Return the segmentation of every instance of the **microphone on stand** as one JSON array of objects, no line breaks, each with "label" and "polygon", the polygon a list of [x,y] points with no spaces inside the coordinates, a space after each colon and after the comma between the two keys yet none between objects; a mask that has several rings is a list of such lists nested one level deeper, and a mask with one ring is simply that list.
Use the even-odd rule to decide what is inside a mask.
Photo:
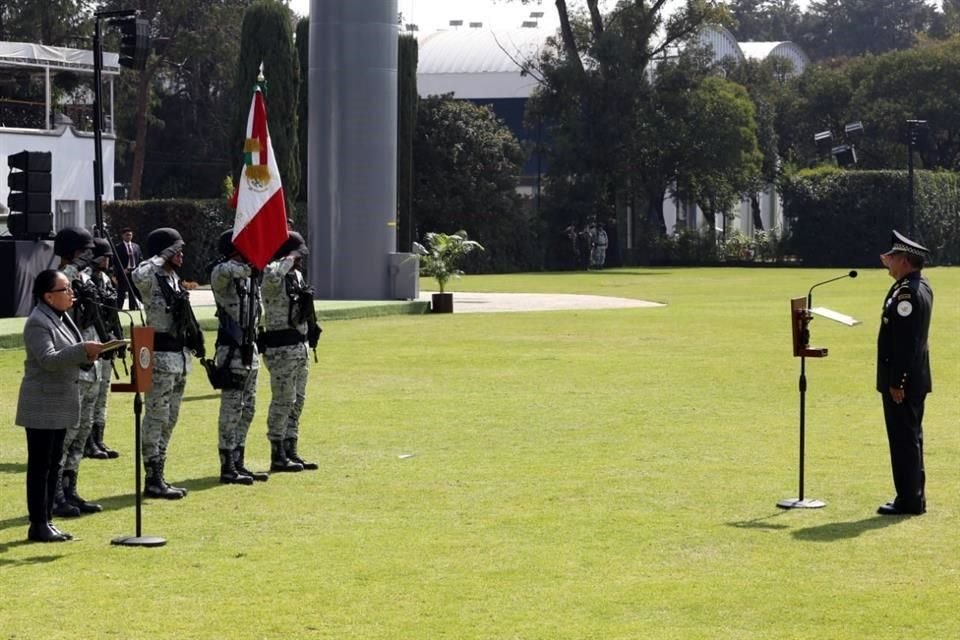
[{"label": "microphone on stand", "polygon": [[855,270],[850,270],[847,274],[829,279],[815,284],[809,288],[807,299],[807,307],[808,309],[812,307],[812,293],[813,289],[822,285],[847,278],[856,278],[859,273]]}]

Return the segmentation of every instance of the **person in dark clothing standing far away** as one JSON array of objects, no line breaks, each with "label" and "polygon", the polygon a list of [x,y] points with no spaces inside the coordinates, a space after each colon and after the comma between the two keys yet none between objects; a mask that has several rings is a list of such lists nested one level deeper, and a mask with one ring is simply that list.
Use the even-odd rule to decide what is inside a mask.
[{"label": "person in dark clothing standing far away", "polygon": [[[121,233],[121,242],[116,245],[116,249],[119,260],[115,267],[117,282],[117,308],[123,308],[125,297],[129,295],[129,308],[133,309],[140,305],[141,295],[132,282],[131,276],[132,272],[143,259],[141,246],[133,241],[133,230],[126,226]],[[133,290],[127,290],[128,282]]]},{"label": "person in dark clothing standing far away", "polygon": [[876,389],[881,393],[896,495],[894,500],[880,506],[877,512],[882,515],[920,515],[926,512],[925,479],[922,422],[926,395],[932,390],[928,345],[928,335],[933,303],[933,294],[930,284],[921,272],[928,249],[893,230],[891,249],[881,255],[881,261],[895,282],[888,292],[884,301],[878,339],[877,378]]},{"label": "person in dark clothing standing far away", "polygon": [[66,428],[75,426],[80,419],[80,396],[78,384],[81,366],[88,366],[97,360],[102,346],[99,342],[82,340],[80,331],[66,311],[73,306],[73,292],[67,276],[57,270],[44,270],[35,277],[33,288],[36,305],[25,323],[23,335],[25,350],[24,376],[20,387],[15,424],[25,427],[28,453],[26,487],[29,521],[28,540],[40,542],[60,542],[72,539],[70,534],[62,532],[52,524],[53,502],[59,477]]}]

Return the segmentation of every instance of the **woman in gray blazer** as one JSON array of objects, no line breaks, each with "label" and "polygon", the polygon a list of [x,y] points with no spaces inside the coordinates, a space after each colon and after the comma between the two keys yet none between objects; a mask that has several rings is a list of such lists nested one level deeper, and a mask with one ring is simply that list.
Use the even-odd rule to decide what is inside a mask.
[{"label": "woman in gray blazer", "polygon": [[73,293],[68,279],[61,271],[45,270],[35,277],[33,289],[36,305],[25,323],[23,335],[26,355],[24,376],[20,388],[15,424],[25,427],[28,453],[26,484],[29,520],[28,540],[43,542],[59,542],[71,539],[71,535],[62,532],[51,523],[53,499],[60,467],[65,430],[79,420],[79,391],[78,380],[80,367],[95,361],[103,346],[97,342],[83,342],[79,331],[66,311],[73,306]]}]

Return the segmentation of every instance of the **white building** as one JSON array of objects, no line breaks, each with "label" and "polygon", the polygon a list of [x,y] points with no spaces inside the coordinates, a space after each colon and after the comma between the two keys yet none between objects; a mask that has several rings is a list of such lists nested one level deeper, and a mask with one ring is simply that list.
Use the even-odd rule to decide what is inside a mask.
[{"label": "white building", "polygon": [[[54,231],[65,226],[93,226],[95,221],[94,200],[94,136],[92,130],[92,96],[84,96],[76,105],[64,100],[56,104],[52,79],[57,73],[70,72],[93,76],[94,71],[92,51],[25,43],[0,42],[0,83],[15,82],[18,76],[42,81],[46,98],[41,102],[26,102],[0,98],[0,162],[6,163],[9,155],[25,150],[52,153],[52,171],[53,225]],[[104,53],[102,71],[105,87],[103,93],[105,125],[102,137],[104,201],[113,200],[115,135],[113,129],[113,80],[120,72],[118,53]],[[0,234],[6,234],[7,202],[9,191],[6,171],[0,170]],[[74,122],[67,113],[73,114]]]}]

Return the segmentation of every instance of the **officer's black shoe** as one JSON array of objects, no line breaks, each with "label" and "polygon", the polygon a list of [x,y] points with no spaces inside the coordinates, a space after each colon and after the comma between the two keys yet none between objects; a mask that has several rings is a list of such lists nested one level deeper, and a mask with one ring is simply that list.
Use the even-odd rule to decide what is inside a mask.
[{"label": "officer's black shoe", "polygon": [[[108,454],[99,447],[94,438],[93,430],[88,437],[84,446],[83,453],[83,458],[94,459],[108,459]],[[94,425],[94,430],[97,428]]]},{"label": "officer's black shoe", "polygon": [[250,476],[254,481],[263,482],[267,481],[269,478],[269,474],[265,472],[258,472],[252,471],[245,467],[245,447],[240,446],[233,450],[234,458],[234,465],[238,472],[243,475]]},{"label": "officer's black shoe", "polygon": [[88,514],[101,512],[103,510],[101,504],[86,501],[77,493],[77,485],[78,471],[63,471],[62,478],[63,491],[66,502],[74,506],[82,513]]},{"label": "officer's black shoe", "polygon": [[31,524],[28,530],[28,540],[35,542],[41,542],[45,543],[54,542],[63,542],[70,539],[65,534],[56,532],[47,522],[42,523],[35,523]]},{"label": "officer's black shoe", "polygon": [[235,484],[252,485],[254,481],[252,477],[239,473],[234,464],[234,458],[233,451],[229,449],[219,449],[219,455],[221,464],[219,481],[224,484]]},{"label": "officer's black shoe", "polygon": [[72,534],[64,532],[57,527],[55,525],[53,522],[48,522],[47,524],[51,530],[53,530],[56,534],[64,536],[67,540],[71,540],[74,538]]},{"label": "officer's black shoe", "polygon": [[905,509],[898,506],[891,501],[880,506],[877,510],[878,515],[893,516],[922,515],[926,511],[925,506],[915,509]]},{"label": "officer's black shoe", "polygon": [[298,440],[295,438],[289,438],[284,440],[284,451],[287,458],[292,461],[301,465],[304,470],[316,470],[320,467],[315,463],[306,461],[299,456],[297,449]]},{"label": "officer's black shoe", "polygon": [[109,459],[113,459],[118,458],[120,454],[106,445],[103,439],[104,435],[105,425],[99,424],[93,426],[92,436],[97,447],[106,454]]},{"label": "officer's black shoe", "polygon": [[288,458],[284,451],[284,442],[278,441],[271,441],[271,463],[270,472],[299,472],[304,469],[303,465]]}]

